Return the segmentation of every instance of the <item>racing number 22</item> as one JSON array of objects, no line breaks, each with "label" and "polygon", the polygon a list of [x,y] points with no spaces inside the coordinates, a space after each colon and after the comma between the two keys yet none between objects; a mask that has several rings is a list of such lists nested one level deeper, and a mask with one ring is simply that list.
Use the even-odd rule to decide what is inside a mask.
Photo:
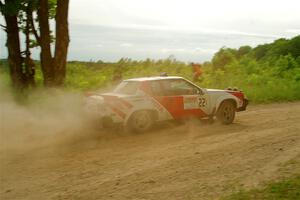
[{"label": "racing number 22", "polygon": [[198,103],[199,107],[205,107],[206,105],[206,99],[201,97],[199,98],[198,99]]}]

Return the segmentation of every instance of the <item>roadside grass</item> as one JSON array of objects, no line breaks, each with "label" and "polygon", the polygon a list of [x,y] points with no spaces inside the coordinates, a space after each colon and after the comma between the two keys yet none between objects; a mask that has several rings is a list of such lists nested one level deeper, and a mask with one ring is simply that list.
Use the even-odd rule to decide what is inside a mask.
[{"label": "roadside grass", "polygon": [[297,155],[296,157],[284,163],[279,164],[279,168],[277,172],[278,178],[275,180],[264,183],[260,186],[256,188],[250,189],[244,189],[240,187],[234,192],[222,197],[221,200],[300,200],[300,155]]},{"label": "roadside grass", "polygon": [[230,195],[220,199],[225,200],[299,200],[300,198],[300,175],[298,175],[279,181],[267,184],[266,186],[260,189],[253,189],[246,191],[247,190],[242,190],[236,193]]},{"label": "roadside grass", "polygon": [[[300,77],[300,69],[297,68],[285,71],[283,75],[276,75],[277,71],[270,67],[263,67],[259,64],[250,62],[242,65],[238,64],[231,64],[225,69],[214,69],[212,65],[208,63],[203,65],[203,76],[195,83],[203,88],[224,89],[230,87],[236,87],[244,91],[251,103],[260,103],[279,102],[300,100]],[[67,72],[64,90],[79,92],[88,91],[102,90],[106,88],[110,88],[116,84],[113,80],[115,75],[121,74],[122,79],[149,76],[158,76],[161,72],[166,72],[170,75],[181,76],[191,80],[193,76],[191,66],[183,62],[171,59],[157,60],[153,60],[133,61],[129,59],[124,59],[114,63],[105,63],[83,62],[76,61],[68,62],[67,67]],[[1,84],[5,86],[10,86],[8,65],[4,61],[0,63],[0,74]],[[36,81],[38,89],[42,89],[43,79],[42,75],[38,61],[36,64]]]},{"label": "roadside grass", "polygon": [[[276,76],[270,71],[263,69],[258,65],[254,67],[259,68],[249,74],[245,67],[237,66],[236,65],[232,66],[227,70],[214,70],[211,65],[203,65],[203,74],[199,81],[195,82],[198,85],[203,88],[224,89],[230,87],[236,87],[244,91],[251,103],[260,103],[279,102],[300,100],[300,81],[292,77],[280,77]],[[166,59],[157,61],[148,60],[142,61],[126,61],[115,63],[88,63],[76,62],[68,63],[68,71],[66,79],[66,88],[73,90],[79,90],[83,91],[88,90],[95,90],[110,87],[114,84],[112,80],[114,75],[118,73],[122,74],[122,79],[149,76],[157,76],[162,72],[166,72],[170,75],[181,76],[190,80],[192,79],[193,75],[191,67],[189,65],[179,61]],[[289,71],[290,74],[298,74],[293,71]]]}]

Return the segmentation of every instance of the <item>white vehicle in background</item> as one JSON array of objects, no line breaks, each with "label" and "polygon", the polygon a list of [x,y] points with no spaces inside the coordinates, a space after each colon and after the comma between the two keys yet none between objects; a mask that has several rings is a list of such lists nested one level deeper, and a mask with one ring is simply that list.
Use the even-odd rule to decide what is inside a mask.
[{"label": "white vehicle in background", "polygon": [[130,79],[122,81],[111,93],[98,94],[92,93],[87,96],[86,103],[86,110],[102,122],[103,126],[110,126],[113,124],[120,124],[137,132],[142,132],[150,129],[155,122],[170,120],[176,120],[194,117],[195,118],[212,118],[215,116],[222,124],[229,124],[233,122],[236,112],[247,110],[246,109],[248,102],[242,91],[227,89],[229,90],[204,89],[181,77],[173,76],[148,77]]}]

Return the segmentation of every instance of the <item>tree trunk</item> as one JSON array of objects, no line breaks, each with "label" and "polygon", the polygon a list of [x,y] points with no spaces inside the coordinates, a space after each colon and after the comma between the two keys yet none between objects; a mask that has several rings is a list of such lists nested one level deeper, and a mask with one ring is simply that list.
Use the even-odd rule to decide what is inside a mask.
[{"label": "tree trunk", "polygon": [[30,3],[29,3],[26,10],[26,18],[25,37],[26,48],[25,53],[25,63],[26,79],[28,86],[35,87],[35,81],[34,77],[35,73],[35,65],[32,59],[31,60],[30,43],[30,30],[31,24],[32,18],[31,20],[32,14],[32,12]]},{"label": "tree trunk", "polygon": [[55,70],[55,85],[58,86],[63,86],[66,74],[66,66],[68,49],[69,41],[68,19],[68,10],[69,0],[58,0],[57,2],[56,17],[55,16],[56,22],[56,31],[55,52],[54,62]]},{"label": "tree trunk", "polygon": [[44,85],[50,87],[48,86],[53,86],[54,81],[55,77],[55,73],[54,75],[55,70],[53,66],[53,60],[51,54],[51,46],[50,48],[51,41],[50,37],[49,20],[48,0],[40,0],[39,3],[40,3],[40,7],[38,10],[38,17],[40,28],[40,43],[41,51],[40,55],[41,65],[42,70],[44,79]]},{"label": "tree trunk", "polygon": [[8,61],[10,70],[10,74],[13,88],[17,90],[21,90],[25,88],[26,88],[26,80],[22,67],[22,59],[20,50],[19,29],[18,25],[17,16],[15,15],[11,15],[5,14],[6,27],[7,35],[7,41],[6,45],[8,49]]}]

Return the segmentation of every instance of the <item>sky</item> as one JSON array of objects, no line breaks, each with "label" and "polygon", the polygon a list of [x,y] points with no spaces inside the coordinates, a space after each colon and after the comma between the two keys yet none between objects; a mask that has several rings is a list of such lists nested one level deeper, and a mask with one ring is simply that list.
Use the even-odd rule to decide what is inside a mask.
[{"label": "sky", "polygon": [[[166,58],[171,55],[180,60],[187,62],[201,62],[210,60],[216,51],[223,47],[237,48],[243,45],[249,45],[253,47],[259,44],[269,43],[278,38],[290,38],[300,34],[300,0],[253,0],[249,1],[235,0],[154,0],[70,0],[69,20],[71,40],[69,49],[68,60],[116,61],[123,57],[127,57],[138,60],[147,58],[156,59]],[[0,31],[0,58],[7,57],[5,45],[5,32]],[[38,58],[38,49],[33,52],[33,58]],[[0,21],[3,24],[3,17]]]}]

